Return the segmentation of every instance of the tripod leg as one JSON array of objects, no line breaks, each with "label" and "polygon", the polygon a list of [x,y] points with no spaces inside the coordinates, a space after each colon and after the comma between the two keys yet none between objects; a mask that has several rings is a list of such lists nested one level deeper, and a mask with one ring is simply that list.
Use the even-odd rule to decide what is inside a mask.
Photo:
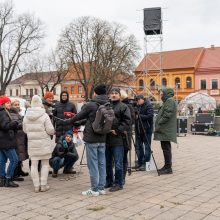
[{"label": "tripod leg", "polygon": [[82,154],[80,162],[80,165],[86,165],[82,163],[82,161],[84,156],[85,148],[85,144],[84,146],[83,153]]},{"label": "tripod leg", "polygon": [[128,173],[129,177],[131,174],[131,148],[129,151],[129,160]]}]

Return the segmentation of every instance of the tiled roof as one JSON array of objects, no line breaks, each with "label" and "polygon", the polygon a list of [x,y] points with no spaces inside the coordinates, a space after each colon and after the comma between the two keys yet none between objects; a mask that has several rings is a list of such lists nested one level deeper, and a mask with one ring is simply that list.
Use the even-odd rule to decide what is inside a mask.
[{"label": "tiled roof", "polygon": [[[177,69],[192,68],[196,68],[198,64],[200,58],[204,50],[204,48],[200,47],[202,48],[195,48],[179,50],[170,51],[166,51],[162,52],[162,68],[163,70],[168,69]],[[158,53],[151,53],[153,54],[149,54],[150,60],[152,60],[155,62],[156,66],[152,65],[152,62],[145,58],[147,57],[146,55],[134,71],[136,72],[140,72],[150,70],[158,70],[156,67],[159,67],[160,58],[160,54]]]}]

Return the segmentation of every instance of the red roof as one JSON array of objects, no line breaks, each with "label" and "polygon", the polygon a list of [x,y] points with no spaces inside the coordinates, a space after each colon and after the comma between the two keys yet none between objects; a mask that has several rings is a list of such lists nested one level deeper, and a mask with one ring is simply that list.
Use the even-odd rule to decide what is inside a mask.
[{"label": "red roof", "polygon": [[199,63],[198,67],[198,71],[207,70],[211,70],[220,69],[220,47],[210,47],[212,48],[207,48],[204,50],[204,54],[202,58]]},{"label": "red roof", "polygon": [[[196,68],[198,64],[200,58],[203,53],[204,49],[203,47],[199,48],[195,48],[179,50],[170,51],[166,51],[162,52],[162,68],[163,70],[168,69],[179,69],[192,68]],[[147,56],[146,55],[134,71],[136,72],[140,72],[150,70],[158,70],[157,67],[159,67],[160,61],[160,54],[158,53],[152,53]],[[155,63],[156,67],[151,63],[153,62],[149,61],[151,60]],[[150,57],[148,58],[146,60],[146,57]]]}]

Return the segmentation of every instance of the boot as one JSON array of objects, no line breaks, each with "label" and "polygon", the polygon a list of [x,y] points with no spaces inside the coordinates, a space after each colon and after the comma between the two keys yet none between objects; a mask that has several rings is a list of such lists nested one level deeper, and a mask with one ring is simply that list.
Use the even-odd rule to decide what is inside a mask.
[{"label": "boot", "polygon": [[45,192],[49,190],[50,189],[49,185],[41,185],[40,190],[40,192]]},{"label": "boot", "polygon": [[19,187],[19,185],[13,182],[11,178],[6,178],[5,183],[5,187]]},{"label": "boot", "polygon": [[18,165],[18,174],[19,176],[23,176],[24,177],[29,175],[29,173],[28,172],[24,172],[22,169],[23,164],[21,163],[23,162],[19,162]]},{"label": "boot", "polygon": [[5,185],[5,177],[0,177],[0,187],[4,187]]}]

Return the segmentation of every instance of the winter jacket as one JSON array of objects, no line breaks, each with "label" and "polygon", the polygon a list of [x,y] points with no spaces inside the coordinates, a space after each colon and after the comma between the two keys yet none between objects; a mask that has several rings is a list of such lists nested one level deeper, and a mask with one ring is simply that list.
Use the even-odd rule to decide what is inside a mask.
[{"label": "winter jacket", "polygon": [[22,117],[19,113],[17,109],[13,108],[11,108],[10,111],[10,113],[12,121],[17,121],[18,123],[18,130],[15,131],[16,145],[16,152],[18,156],[19,160],[19,161],[23,161],[27,159],[28,158],[27,147],[27,137],[25,133],[23,132],[22,127]]},{"label": "winter jacket", "polygon": [[113,101],[112,104],[113,109],[115,114],[115,118],[113,121],[112,130],[115,130],[117,135],[115,135],[112,133],[107,134],[106,145],[109,146],[124,146],[124,142],[123,140],[125,133],[131,129],[131,123],[132,123],[130,110],[128,106],[120,101]]},{"label": "winter jacket", "polygon": [[154,140],[165,141],[171,141],[176,143],[177,142],[176,133],[177,123],[176,110],[176,106],[175,102],[172,97],[174,96],[174,92],[173,89],[169,88],[163,90],[163,94],[162,98],[163,104],[158,113],[158,115],[155,122],[155,127]]},{"label": "winter jacket", "polygon": [[144,101],[143,105],[137,107],[137,115],[141,118],[137,118],[139,119],[135,121],[135,130],[137,135],[144,135],[145,132],[150,133],[152,133],[153,127],[153,120],[154,114],[153,107],[149,100],[145,100],[145,103]]},{"label": "winter jacket", "polygon": [[61,136],[52,154],[52,158],[56,157],[65,158],[67,156],[71,156],[77,158],[79,158],[76,148],[73,142],[68,143],[68,148],[65,148],[63,144],[63,140],[65,140],[65,136]]},{"label": "winter jacket", "polygon": [[12,121],[9,116],[4,107],[0,106],[0,150],[3,149],[9,149],[16,148],[16,145],[15,132],[17,128],[18,124],[17,122],[12,122]]},{"label": "winter jacket", "polygon": [[[53,111],[53,115],[58,118],[65,119],[69,118],[69,117],[64,115],[64,112],[69,112],[77,114],[75,113],[77,113],[75,105],[73,103],[69,102],[69,97],[68,93],[64,91],[65,92],[61,92],[60,97],[60,102],[58,102],[56,103]],[[64,123],[62,123],[62,121],[55,118],[54,119],[55,123],[56,135],[56,143],[59,139],[59,137],[63,135],[68,131],[73,129],[73,125],[68,124]],[[62,98],[62,94],[65,93],[67,94],[67,101],[63,101]]]},{"label": "winter jacket", "polygon": [[44,99],[42,99],[43,106],[46,112],[49,116],[52,120],[52,114],[53,104],[51,104]]},{"label": "winter jacket", "polygon": [[33,107],[28,109],[25,116],[24,115],[23,126],[23,131],[27,134],[28,138],[28,153],[31,159],[34,160],[49,159],[53,150],[55,145],[50,136],[54,134],[54,128],[49,117],[45,112],[45,109],[38,107]]},{"label": "winter jacket", "polygon": [[95,133],[92,127],[92,123],[94,122],[96,114],[96,112],[99,106],[108,102],[108,97],[105,95],[99,95],[97,96],[89,102],[87,103],[83,106],[81,111],[74,117],[65,122],[65,123],[72,124],[72,126],[75,122],[80,121],[84,119],[88,119],[86,121],[85,128],[83,132],[83,140],[88,143],[105,143],[106,141],[106,135],[102,134],[99,134]]}]

